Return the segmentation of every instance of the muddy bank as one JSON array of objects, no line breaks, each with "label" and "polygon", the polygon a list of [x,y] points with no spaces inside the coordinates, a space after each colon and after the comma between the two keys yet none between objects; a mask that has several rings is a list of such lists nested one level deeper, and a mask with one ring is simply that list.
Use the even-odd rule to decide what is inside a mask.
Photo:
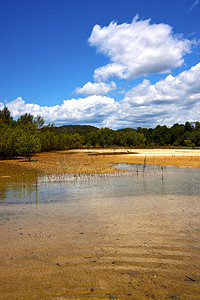
[{"label": "muddy bank", "polygon": [[60,174],[76,174],[78,173],[83,174],[102,173],[119,172],[113,166],[117,163],[140,163],[164,165],[200,168],[200,150],[186,149],[130,149],[124,150],[116,149],[103,149],[99,150],[96,149],[92,150],[61,151],[37,154],[30,163],[24,158],[13,160],[0,161],[1,170],[5,166],[4,168],[9,168],[15,166],[36,172]]}]

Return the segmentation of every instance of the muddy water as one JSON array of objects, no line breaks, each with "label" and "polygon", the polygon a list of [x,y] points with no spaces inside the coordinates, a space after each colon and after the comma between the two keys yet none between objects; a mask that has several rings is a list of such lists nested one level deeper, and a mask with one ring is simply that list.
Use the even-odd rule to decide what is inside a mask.
[{"label": "muddy water", "polygon": [[60,175],[36,176],[36,173],[19,175],[22,170],[17,171],[18,176],[13,177],[11,169],[1,177],[0,230],[0,243],[1,247],[0,256],[0,299],[130,299],[199,299],[200,289],[199,263],[200,259],[199,243],[200,239],[199,221],[200,217],[200,209],[199,202],[200,196],[199,177],[200,173],[199,169],[119,164],[118,169],[126,168],[134,173],[113,174],[89,176]]}]

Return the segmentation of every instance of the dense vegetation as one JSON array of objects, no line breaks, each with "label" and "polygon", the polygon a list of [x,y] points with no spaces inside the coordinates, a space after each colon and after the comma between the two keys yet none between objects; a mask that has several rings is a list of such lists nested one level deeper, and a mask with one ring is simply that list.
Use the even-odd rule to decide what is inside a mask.
[{"label": "dense vegetation", "polygon": [[54,131],[58,133],[66,132],[73,133],[85,134],[92,131],[97,131],[98,129],[98,128],[93,126],[87,125],[62,125],[64,126],[54,127]]},{"label": "dense vegetation", "polygon": [[186,147],[200,147],[200,122],[180,124],[175,124],[171,127],[157,125],[157,127],[153,129],[141,128],[134,129],[130,128],[115,130],[104,128],[99,129],[93,126],[83,125],[67,125],[59,127],[55,127],[51,124],[44,126],[44,119],[39,116],[35,118],[30,114],[24,114],[15,122],[6,106],[4,109],[0,111],[0,158],[8,158],[20,156],[28,157],[29,161],[35,153],[44,151],[61,150],[80,148],[101,147]]}]

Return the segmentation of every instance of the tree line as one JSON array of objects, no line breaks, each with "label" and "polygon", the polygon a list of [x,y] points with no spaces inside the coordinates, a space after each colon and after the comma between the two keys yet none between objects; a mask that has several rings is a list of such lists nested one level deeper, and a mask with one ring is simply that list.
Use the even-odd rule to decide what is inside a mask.
[{"label": "tree line", "polygon": [[172,127],[162,126],[159,125],[155,128],[144,128],[138,127],[137,129],[129,128],[115,130],[107,128],[98,129],[97,127],[86,125],[67,125],[58,127],[54,127],[53,124],[44,125],[44,119],[40,116],[34,117],[30,114],[23,114],[18,120],[14,120],[6,105],[3,110],[0,110],[0,158],[4,159],[22,156],[26,157],[30,160],[33,155],[38,152],[57,150],[64,150],[82,148],[89,148],[94,147],[98,148],[115,147],[126,147],[124,148],[141,147],[200,147],[200,122],[187,122],[184,124],[175,123]]}]

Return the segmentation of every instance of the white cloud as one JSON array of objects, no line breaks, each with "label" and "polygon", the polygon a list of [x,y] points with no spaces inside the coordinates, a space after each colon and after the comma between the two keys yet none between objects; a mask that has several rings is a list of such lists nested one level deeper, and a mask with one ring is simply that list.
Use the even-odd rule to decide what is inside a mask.
[{"label": "white cloud", "polygon": [[133,79],[155,73],[167,73],[172,69],[182,65],[184,61],[183,56],[191,51],[191,46],[196,41],[190,41],[179,36],[173,34],[172,27],[166,24],[150,24],[150,20],[138,20],[137,15],[133,20],[131,24],[124,23],[119,25],[116,23],[112,22],[106,27],[101,28],[99,25],[95,25],[89,39],[90,46],[96,46],[98,51],[104,54],[110,58],[111,62],[106,65],[99,68],[94,71],[94,79],[97,81],[104,81],[112,76],[116,76],[122,79]]},{"label": "white cloud", "polygon": [[109,92],[116,89],[117,87],[116,83],[112,81],[111,83],[103,83],[105,82],[95,83],[89,82],[85,84],[82,88],[78,88],[74,91],[78,94],[89,95],[105,95]]},{"label": "white cloud", "polygon": [[194,121],[199,119],[200,111],[200,63],[186,71],[182,72],[178,76],[174,77],[172,75],[168,75],[164,80],[158,81],[155,85],[151,85],[148,80],[143,80],[143,82],[126,93],[125,98],[120,102],[121,117],[119,113],[114,119],[112,118],[113,125],[116,123],[122,126],[148,126],[154,126],[161,124],[171,125],[177,122],[183,123],[187,121]]},{"label": "white cloud", "polygon": [[178,76],[174,77],[170,74],[164,80],[158,81],[155,85],[151,85],[149,81],[145,79],[143,82],[128,92],[127,93],[123,102],[131,102],[132,104],[141,105],[147,104],[156,103],[162,104],[162,102],[174,103],[183,105],[186,100],[186,103],[191,96],[197,95],[200,91],[200,63],[195,66],[190,69],[190,70],[182,72]]},{"label": "white cloud", "polygon": [[[90,124],[92,123],[97,126],[101,126],[104,124],[104,120],[110,115],[116,113],[116,104],[113,98],[102,96],[98,96],[94,95],[84,98],[72,99],[68,100],[64,100],[61,105],[49,106],[42,107],[36,104],[27,103],[20,97],[6,104],[12,115],[16,119],[27,112],[34,116],[41,115],[45,119],[46,123],[50,122],[54,122],[56,124]],[[0,107],[4,107],[3,103],[0,103]]]},{"label": "white cloud", "polygon": [[[195,121],[199,120],[200,112],[200,63],[190,69],[181,73],[177,76],[168,75],[165,79],[159,81],[153,85],[147,80],[143,80],[143,82],[127,92],[123,100],[118,102],[109,97],[95,95],[83,98],[64,100],[61,105],[49,106],[42,107],[36,104],[31,103],[27,103],[20,97],[6,104],[13,117],[17,118],[26,112],[35,116],[40,115],[44,118],[46,122],[53,122],[58,125],[61,124],[92,124],[99,127],[110,127],[115,129],[125,127],[154,127],[159,124],[172,126],[175,123],[184,123],[187,121]],[[0,102],[0,110],[4,105]]]}]

